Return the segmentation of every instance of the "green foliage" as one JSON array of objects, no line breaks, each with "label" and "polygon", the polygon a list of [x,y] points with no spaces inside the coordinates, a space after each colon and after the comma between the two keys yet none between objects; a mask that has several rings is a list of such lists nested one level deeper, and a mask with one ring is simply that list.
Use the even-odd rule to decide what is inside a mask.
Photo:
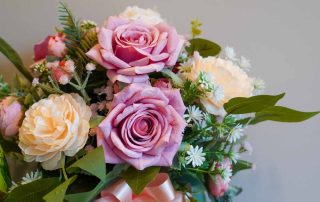
[{"label": "green foliage", "polygon": [[264,121],[271,120],[269,121],[288,122],[301,122],[310,118],[320,113],[320,112],[304,112],[295,110],[280,106],[273,106],[265,109],[256,113],[255,118],[249,123],[254,124]]},{"label": "green foliage", "polygon": [[105,116],[95,115],[97,116],[92,116],[89,122],[90,126],[90,128],[93,128],[98,126],[105,118]]},{"label": "green foliage", "polygon": [[234,98],[229,101],[225,104],[224,103],[224,108],[228,114],[243,114],[255,112],[258,112],[268,107],[273,106],[281,99],[283,98],[285,94],[283,92],[282,94],[276,95],[275,96],[269,95],[261,95],[249,97],[250,98],[240,97]]},{"label": "green foliage", "polygon": [[0,99],[1,99],[9,95],[10,91],[10,89],[7,83],[5,81],[4,83],[3,77],[4,76],[0,75]]},{"label": "green foliage", "polygon": [[20,57],[16,51],[2,38],[0,36],[0,52],[2,52],[8,59],[18,70],[24,77],[30,81],[32,81],[32,77],[30,73],[29,73],[27,69],[24,65]]},{"label": "green foliage", "polygon": [[192,38],[194,38],[200,35],[202,32],[200,28],[202,25],[202,24],[199,20],[195,19],[196,20],[192,20],[191,23],[191,28]]},{"label": "green foliage", "polygon": [[43,199],[47,202],[63,202],[64,200],[65,194],[67,190],[69,185],[71,184],[76,180],[77,176],[75,175],[64,182],[55,188],[50,192],[43,197]]},{"label": "green foliage", "polygon": [[164,76],[169,77],[172,81],[172,82],[175,87],[179,87],[183,85],[183,82],[181,78],[176,74],[171,71],[173,70],[167,69],[163,69],[161,72]]},{"label": "green foliage", "polygon": [[10,192],[5,199],[4,202],[39,202],[44,201],[43,196],[45,195],[57,186],[59,185],[59,179],[57,178],[46,178],[38,180],[24,185],[19,186]]},{"label": "green foliage", "polygon": [[181,89],[181,95],[183,100],[186,105],[191,105],[193,103],[202,96],[204,95],[204,92],[199,89],[199,83],[196,83],[189,80],[185,80]]},{"label": "green foliage", "polygon": [[6,160],[4,151],[0,144],[0,191],[3,192],[7,192],[8,187],[11,185],[11,180],[9,172],[8,167]]},{"label": "green foliage", "polygon": [[232,172],[234,176],[237,172],[244,170],[251,169],[253,165],[252,164],[252,163],[242,160],[238,160],[237,163],[233,164],[232,168]]},{"label": "green foliage", "polygon": [[101,146],[90,152],[79,160],[67,168],[67,172],[70,173],[71,173],[77,170],[77,168],[79,168],[88,172],[102,180],[105,178],[106,172],[105,161],[104,156],[104,152],[102,147]]},{"label": "green foliage", "polygon": [[186,47],[186,51],[187,51],[189,55],[194,55],[192,54],[196,51],[198,51],[201,56],[206,57],[211,56],[215,56],[219,54],[221,50],[221,47],[217,44],[211,41],[205,39],[199,38],[195,38],[188,41],[190,42],[190,46]]},{"label": "green foliage", "polygon": [[143,191],[143,190],[156,176],[159,172],[160,171],[160,167],[149,167],[143,170],[138,170],[133,167],[131,167],[126,171],[124,172],[122,176],[131,188],[134,193],[138,195],[139,194]]},{"label": "green foliage", "polygon": [[[107,186],[111,184],[114,180],[118,178],[121,173],[128,168],[128,166],[124,164],[116,164],[118,165],[114,166],[113,170],[108,173],[97,185],[94,189],[88,192],[79,193],[75,194],[69,194],[64,198],[70,202],[86,202],[91,201]],[[93,164],[94,161],[90,163]]]}]

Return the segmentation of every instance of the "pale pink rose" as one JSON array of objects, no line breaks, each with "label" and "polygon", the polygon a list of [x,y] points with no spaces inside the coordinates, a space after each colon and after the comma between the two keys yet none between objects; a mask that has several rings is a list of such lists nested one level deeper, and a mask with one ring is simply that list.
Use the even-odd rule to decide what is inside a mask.
[{"label": "pale pink rose", "polygon": [[23,115],[22,108],[21,104],[13,98],[11,97],[7,97],[0,102],[0,130],[2,135],[6,138],[11,137],[17,134],[18,132],[20,121]]},{"label": "pale pink rose", "polygon": [[150,166],[171,166],[173,159],[181,143],[184,129],[186,124],[183,118],[185,107],[178,89],[160,89],[146,84],[138,83],[127,85],[121,92],[115,95],[111,105],[111,109],[104,121],[100,123],[97,138],[97,144],[103,146],[105,154],[106,163],[116,164],[126,162],[140,170]]},{"label": "pale pink rose", "polygon": [[63,85],[65,85],[71,80],[73,72],[75,71],[75,66],[73,61],[71,60],[66,60],[68,61],[63,60],[62,61],[48,62],[47,64],[47,68],[51,70],[51,75],[53,79]]},{"label": "pale pink rose", "polygon": [[47,36],[45,39],[34,46],[34,60],[37,61],[46,58],[46,56],[50,55],[58,57],[64,57],[66,53],[65,37],[63,34],[59,33],[56,34],[52,36]]},{"label": "pale pink rose", "polygon": [[86,55],[100,64],[108,70],[107,75],[112,82],[119,81],[126,83],[141,83],[148,80],[148,73],[160,71],[165,67],[175,65],[181,50],[185,41],[183,37],[179,35],[174,27],[170,26],[163,22],[152,26],[147,25],[140,21],[133,21],[124,18],[111,16],[99,30],[98,37],[99,43],[92,48]]},{"label": "pale pink rose", "polygon": [[172,88],[171,82],[169,80],[165,78],[161,78],[159,79],[154,83],[154,87],[163,88]]},{"label": "pale pink rose", "polygon": [[223,180],[221,176],[220,175],[216,175],[214,178],[210,178],[209,182],[209,186],[210,192],[213,196],[218,197],[219,197],[223,196],[226,191],[228,190],[229,186],[229,184]]}]

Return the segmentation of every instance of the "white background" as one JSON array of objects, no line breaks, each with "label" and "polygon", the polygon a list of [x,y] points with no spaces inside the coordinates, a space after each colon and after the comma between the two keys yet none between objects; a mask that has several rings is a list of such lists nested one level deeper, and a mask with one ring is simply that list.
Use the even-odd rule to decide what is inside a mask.
[{"label": "white background", "polygon": [[[123,0],[71,0],[67,3],[73,8],[75,15],[85,19],[91,19],[101,23],[107,16],[116,14],[129,5],[138,5],[142,7],[156,8],[170,23],[176,26],[180,33],[189,33],[190,21],[196,17],[203,22],[203,37],[213,40],[224,46],[233,46],[239,54],[250,58],[254,67],[249,74],[253,76],[264,78],[268,88],[266,93],[277,94],[286,91],[287,95],[281,104],[305,111],[320,110],[319,80],[320,68],[320,58],[319,54],[320,40],[320,14],[319,10],[320,4],[317,0],[197,0],[190,1],[184,0],[161,0],[156,1],[146,0],[127,1]],[[248,130],[249,139],[254,147],[254,152],[252,156],[244,156],[257,164],[257,168],[254,172],[246,171],[239,174],[233,179],[233,184],[242,186],[245,190],[235,201],[242,202],[286,202],[317,201],[320,188],[318,184],[320,177],[318,173],[320,169],[319,147],[320,135],[320,115],[306,122],[298,124],[263,123]],[[58,0],[29,0],[25,1],[13,0],[0,0],[0,35],[13,45],[21,55],[27,65],[32,63],[32,45],[54,31],[54,26],[58,26],[57,12]],[[8,81],[15,72],[12,65],[4,57],[0,55],[0,73],[6,76]]]}]

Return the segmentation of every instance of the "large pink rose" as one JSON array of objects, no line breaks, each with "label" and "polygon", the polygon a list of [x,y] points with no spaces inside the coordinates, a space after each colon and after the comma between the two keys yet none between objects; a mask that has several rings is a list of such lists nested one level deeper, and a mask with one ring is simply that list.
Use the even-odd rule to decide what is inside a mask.
[{"label": "large pink rose", "polygon": [[115,95],[108,114],[104,121],[99,126],[100,130],[98,131],[97,138],[98,145],[102,145],[104,149],[106,162],[114,164],[127,162],[136,168],[140,170],[150,166],[170,166],[182,140],[184,129],[186,125],[183,116],[185,109],[180,93],[178,89],[160,89],[146,84],[136,83],[128,86],[120,92]]},{"label": "large pink rose", "polygon": [[65,37],[63,34],[59,33],[58,33],[53,36],[47,36],[45,39],[34,46],[34,60],[37,61],[46,58],[47,55],[50,55],[58,57],[64,57],[66,53]]},{"label": "large pink rose", "polygon": [[23,115],[22,108],[21,104],[12,97],[7,97],[0,102],[0,131],[2,135],[6,138],[11,137],[17,134],[19,128],[19,124]]},{"label": "large pink rose", "polygon": [[99,43],[92,48],[86,55],[109,70],[106,74],[112,82],[119,81],[127,83],[144,82],[148,79],[148,73],[160,71],[165,67],[175,65],[184,42],[183,37],[178,34],[175,28],[162,22],[154,26],[149,26],[139,21],[131,21],[127,19],[111,16],[99,30],[98,37]]}]

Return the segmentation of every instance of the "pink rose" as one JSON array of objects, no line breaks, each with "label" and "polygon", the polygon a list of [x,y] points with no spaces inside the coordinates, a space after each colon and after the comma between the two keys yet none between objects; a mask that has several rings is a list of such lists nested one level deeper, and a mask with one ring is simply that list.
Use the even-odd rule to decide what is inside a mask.
[{"label": "pink rose", "polygon": [[171,82],[167,79],[165,78],[159,78],[161,79],[156,79],[158,80],[154,83],[154,87],[163,88],[172,88]]},{"label": "pink rose", "polygon": [[19,125],[21,119],[23,115],[22,108],[21,104],[12,97],[7,97],[0,102],[0,130],[2,135],[6,138],[11,137],[17,134],[18,133]]},{"label": "pink rose", "polygon": [[182,140],[184,129],[186,125],[183,116],[185,109],[180,93],[178,89],[159,89],[146,84],[139,83],[131,84],[115,95],[111,105],[111,109],[103,122],[99,126],[100,129],[97,135],[97,144],[103,146],[105,154],[106,163],[110,163],[115,164],[127,162],[136,168],[140,170],[150,166],[170,166],[175,155]]},{"label": "pink rose", "polygon": [[183,37],[178,34],[175,28],[170,26],[163,22],[150,27],[140,21],[131,21],[127,19],[112,16],[106,21],[105,25],[99,29],[98,38],[99,43],[92,48],[86,55],[108,69],[107,75],[112,82],[119,81],[127,83],[144,82],[148,79],[148,73],[160,71],[165,67],[175,65],[185,40]]},{"label": "pink rose", "polygon": [[53,36],[47,36],[45,39],[34,46],[34,60],[37,61],[46,58],[47,55],[50,55],[58,57],[64,57],[66,53],[66,46],[64,41],[65,39],[64,35],[60,33],[58,33]]},{"label": "pink rose", "polygon": [[[213,177],[210,177],[209,182],[209,186],[210,192],[213,196],[218,197],[219,197],[223,196],[226,191],[228,190],[229,186],[230,178],[228,179],[224,179],[221,177],[222,176],[218,174]],[[221,162],[217,163],[216,168],[217,169],[228,169],[231,173],[231,168],[232,164],[230,160],[231,159],[226,158]]]}]

